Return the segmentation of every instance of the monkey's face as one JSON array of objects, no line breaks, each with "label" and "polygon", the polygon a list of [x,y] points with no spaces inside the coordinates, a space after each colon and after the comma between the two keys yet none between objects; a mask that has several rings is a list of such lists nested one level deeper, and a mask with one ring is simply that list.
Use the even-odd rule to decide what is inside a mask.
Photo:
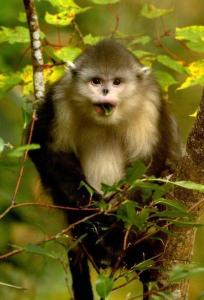
[{"label": "monkey's face", "polygon": [[83,111],[83,113],[88,115],[92,119],[99,123],[114,124],[122,121],[127,119],[132,112],[135,107],[139,106],[140,100],[137,96],[139,89],[139,79],[138,79],[135,71],[131,70],[120,70],[108,71],[107,69],[102,72],[93,72],[92,68],[90,70],[86,69],[85,72],[81,72],[79,75],[77,84],[78,92],[81,96],[80,107]]}]

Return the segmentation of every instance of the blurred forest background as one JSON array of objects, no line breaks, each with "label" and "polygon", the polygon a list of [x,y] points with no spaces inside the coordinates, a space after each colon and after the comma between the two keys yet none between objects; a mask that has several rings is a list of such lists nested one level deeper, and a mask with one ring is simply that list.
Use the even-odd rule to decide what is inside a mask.
[{"label": "blurred forest background", "polygon": [[[76,24],[84,36],[90,33],[94,36],[107,36],[117,28],[121,35],[135,36],[146,35],[151,36],[153,41],[157,39],[157,35],[166,32],[174,32],[176,27],[195,25],[204,25],[204,1],[198,0],[188,0],[184,1],[170,0],[157,1],[123,0],[113,5],[96,5],[87,0],[74,1],[82,7],[92,7],[84,13],[77,15],[75,25],[60,27],[49,25],[45,22],[44,17],[46,11],[52,12],[53,8],[47,0],[35,0],[39,17],[41,30],[45,33],[50,43],[57,45],[68,45],[71,38],[77,40]],[[0,282],[6,282],[16,286],[25,287],[25,291],[0,285],[0,299],[38,300],[67,299],[67,291],[70,280],[69,275],[66,270],[66,253],[64,244],[56,241],[47,244],[52,257],[27,253],[20,254],[0,262]],[[13,210],[2,219],[0,225],[0,253],[5,253],[9,245],[15,248],[35,242],[59,231],[66,226],[65,221],[61,212],[51,209],[30,206]],[[25,104],[18,87],[5,92],[0,92],[0,135],[6,143],[17,146],[21,144],[25,117],[23,108]],[[177,90],[178,86],[172,85],[169,89],[169,95],[168,99],[177,118],[181,133],[182,140],[184,144],[194,121],[193,117],[201,98],[202,89],[199,85],[185,89]],[[29,43],[1,43],[0,54],[0,72],[9,73],[20,71],[30,62],[30,47]],[[4,210],[10,203],[18,175],[18,159],[2,155],[0,166],[0,212]],[[17,197],[17,202],[29,202],[36,201],[39,197],[39,186],[35,169],[31,163],[27,162],[24,176]],[[24,12],[23,1],[16,0],[2,1],[0,12],[0,26],[12,27],[22,25],[23,13]],[[164,45],[186,61],[190,61],[202,58],[201,54],[186,50],[172,39],[166,36],[163,41]],[[141,16],[140,12],[144,3],[149,3],[167,9],[173,9],[173,12],[157,20],[150,20]],[[194,256],[194,262],[204,267],[204,228],[200,227],[197,232]],[[192,278],[190,289],[190,300],[195,300],[201,291],[204,291],[204,278]],[[125,299],[128,290],[132,290],[140,284],[134,281],[125,288],[112,293],[108,300]],[[151,41],[143,50],[154,51]],[[182,74],[173,74],[179,78]],[[162,64],[157,68],[162,70]],[[158,47],[158,51],[165,51]]]}]

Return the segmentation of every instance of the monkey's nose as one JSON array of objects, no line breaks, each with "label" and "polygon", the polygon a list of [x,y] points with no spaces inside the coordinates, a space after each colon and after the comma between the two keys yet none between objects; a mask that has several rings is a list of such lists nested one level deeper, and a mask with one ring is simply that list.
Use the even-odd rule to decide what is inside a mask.
[{"label": "monkey's nose", "polygon": [[107,89],[103,89],[102,92],[104,96],[108,94],[109,92],[109,90]]}]

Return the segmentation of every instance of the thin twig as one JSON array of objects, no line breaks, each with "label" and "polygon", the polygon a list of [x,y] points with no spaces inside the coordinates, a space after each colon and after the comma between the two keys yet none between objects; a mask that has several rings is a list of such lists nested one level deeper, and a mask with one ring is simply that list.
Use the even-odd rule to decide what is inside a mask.
[{"label": "thin twig", "polygon": [[[57,233],[58,234],[52,235],[36,243],[36,245],[40,245],[46,242],[55,240],[62,236],[63,236],[73,229],[73,228],[81,223],[85,222],[97,216],[98,216],[104,212],[102,212],[101,211],[85,217],[81,219],[74,223],[73,223],[66,228]],[[4,254],[0,256],[0,260],[2,260],[15,255],[18,254],[22,253],[22,252],[26,251],[26,249],[22,247],[21,248],[14,250],[11,251]]]}]

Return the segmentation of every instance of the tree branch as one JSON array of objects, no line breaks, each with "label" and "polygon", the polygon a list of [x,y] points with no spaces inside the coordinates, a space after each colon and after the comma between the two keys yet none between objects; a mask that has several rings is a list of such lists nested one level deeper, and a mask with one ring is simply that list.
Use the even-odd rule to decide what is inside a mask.
[{"label": "tree branch", "polygon": [[44,97],[45,90],[43,74],[43,57],[41,49],[40,31],[39,27],[38,18],[36,12],[34,1],[35,0],[23,0],[26,12],[29,31],[30,33],[31,49],[32,57],[33,73],[34,91],[35,99],[35,103],[42,100]]}]

